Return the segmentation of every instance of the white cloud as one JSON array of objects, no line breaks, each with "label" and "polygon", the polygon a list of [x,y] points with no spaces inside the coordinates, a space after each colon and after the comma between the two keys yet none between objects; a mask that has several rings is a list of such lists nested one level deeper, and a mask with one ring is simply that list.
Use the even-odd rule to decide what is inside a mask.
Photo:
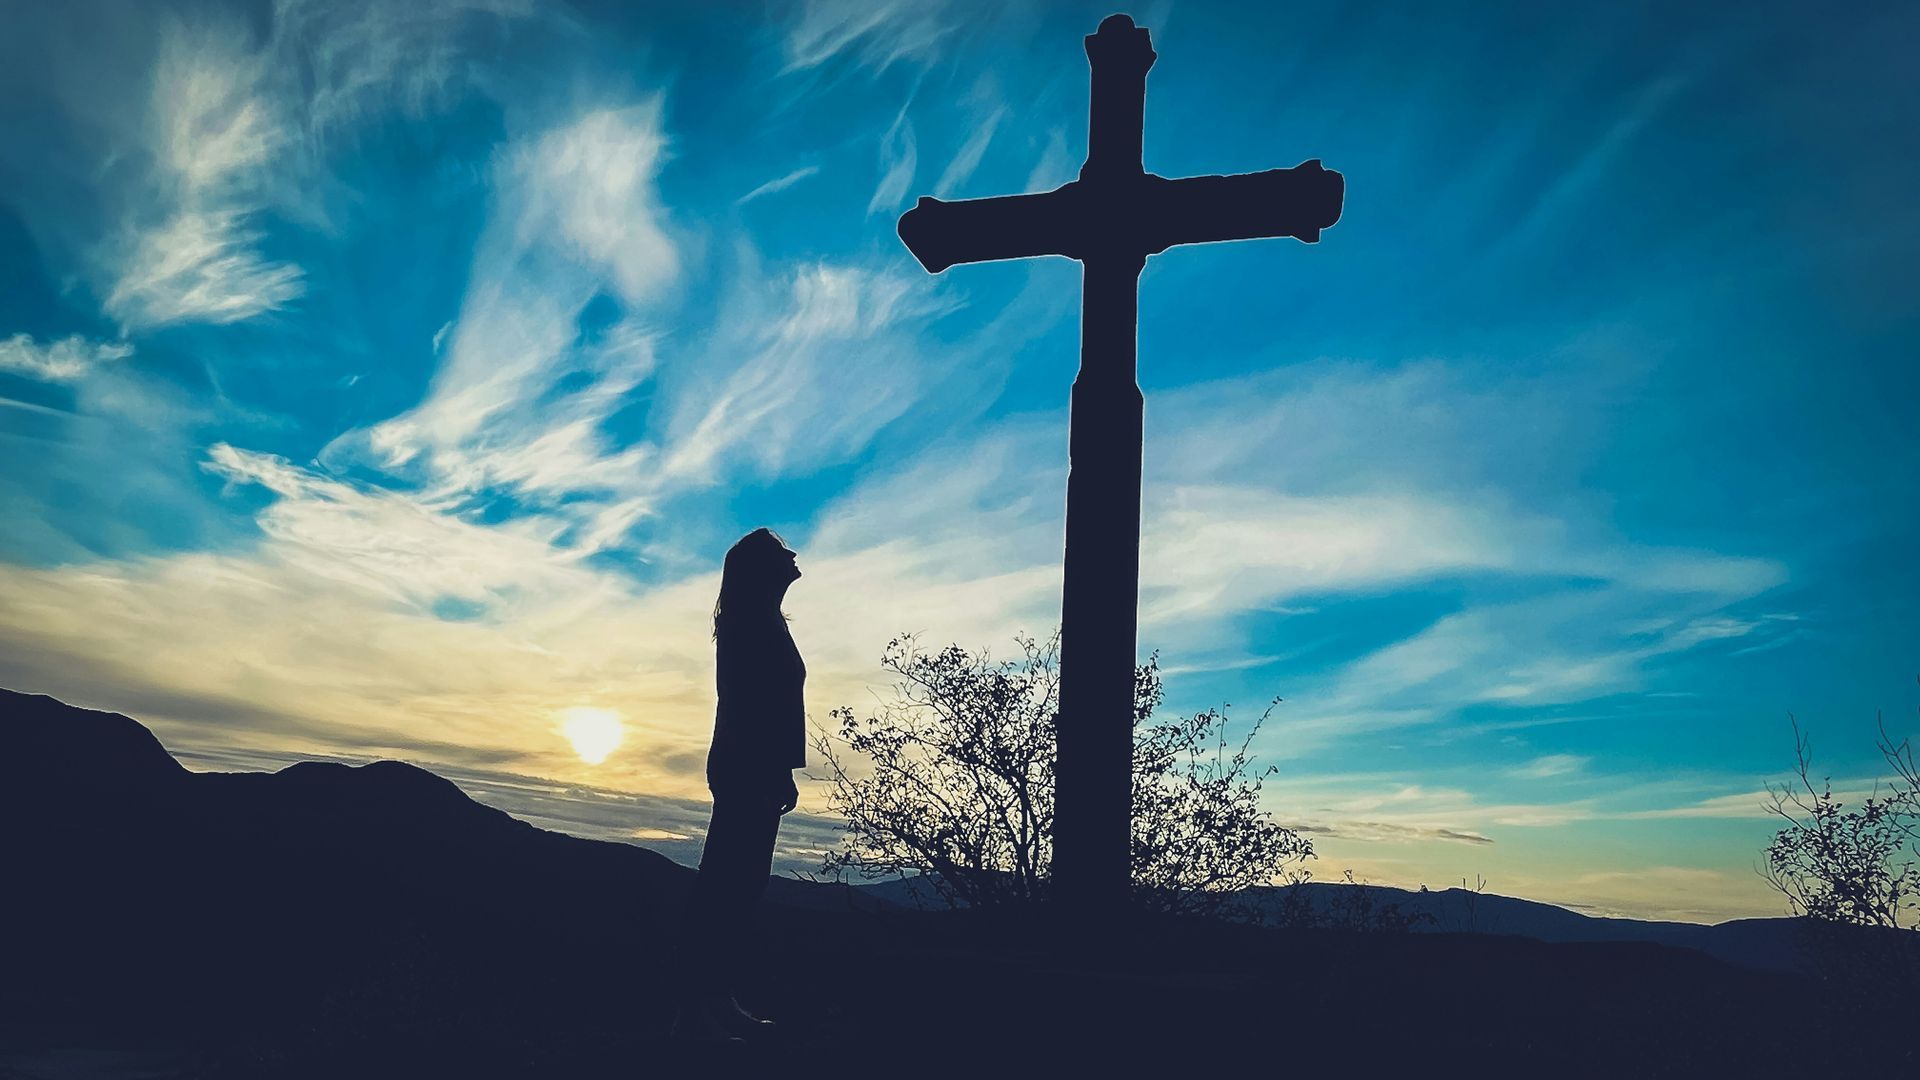
[{"label": "white cloud", "polygon": [[845,52],[853,54],[863,66],[880,71],[899,61],[928,57],[953,26],[946,0],[805,0],[786,34],[784,43],[788,72],[816,67]]},{"label": "white cloud", "polygon": [[[1409,637],[1380,648],[1344,666],[1328,680],[1309,680],[1288,694],[1292,709],[1276,722],[1277,744],[1291,755],[1307,751],[1347,730],[1438,723],[1474,703],[1524,708],[1556,705],[1642,690],[1649,661],[1694,646],[1684,638],[1643,641],[1636,632],[1649,611],[1667,611],[1669,620],[1682,623],[1746,594],[1699,596],[1687,592],[1650,589],[1633,580],[1629,568],[1635,562],[1658,562],[1658,550],[1627,558],[1608,584],[1554,589],[1525,600],[1481,603],[1442,618]],[[1591,559],[1575,549],[1532,553],[1520,568],[1551,574],[1556,563],[1579,567]]]},{"label": "white cloud", "polygon": [[946,197],[968,181],[979,166],[994,135],[1007,112],[1003,106],[992,110],[978,124],[962,145],[934,185],[934,195]]},{"label": "white cloud", "polygon": [[249,45],[240,29],[211,23],[192,29],[173,23],[162,31],[148,96],[147,133],[155,171],[143,196],[150,199],[118,242],[106,310],[130,330],[184,321],[234,322],[282,307],[304,292],[299,267],[267,258],[259,251],[260,232],[249,223],[265,202],[266,170],[293,138],[264,84],[269,72],[266,55]]},{"label": "white cloud", "polygon": [[1044,149],[1027,177],[1022,190],[1028,192],[1051,190],[1074,179],[1077,173],[1077,167],[1067,148],[1064,129],[1054,128],[1049,131]]},{"label": "white cloud", "polygon": [[121,265],[120,275],[105,303],[105,309],[129,329],[146,329],[187,320],[223,324],[239,321],[280,308],[304,293],[303,272],[293,264],[266,259],[254,247],[262,234],[245,226],[245,214],[233,209],[206,210],[183,209],[161,226],[137,233]]},{"label": "white cloud", "polygon": [[40,416],[56,418],[64,418],[71,415],[67,411],[5,397],[0,395],[0,408],[12,409]]},{"label": "white cloud", "polygon": [[23,332],[0,341],[0,370],[45,381],[70,382],[80,379],[101,365],[124,359],[133,353],[132,347],[124,343],[97,342],[75,335],[41,344]]},{"label": "white cloud", "polygon": [[262,59],[247,49],[237,33],[204,32],[196,34],[177,27],[163,37],[154,76],[152,121],[159,165],[189,193],[198,195],[244,184],[247,172],[264,167],[289,137],[257,91],[264,67]]},{"label": "white cloud", "polygon": [[1298,497],[1254,486],[1160,485],[1143,529],[1142,620],[1153,624],[1213,620],[1230,610],[1322,589],[1351,589],[1445,572],[1510,567],[1517,561],[1514,549],[1550,526],[1438,498],[1409,493]]},{"label": "white cloud", "polygon": [[304,117],[303,130],[319,141],[349,132],[372,115],[396,110],[411,115],[421,115],[450,101],[457,89],[480,76],[485,53],[475,42],[494,35],[507,21],[562,23],[568,18],[559,7],[522,0],[418,0],[401,4],[370,0],[275,0],[272,47],[280,57],[298,60],[306,84],[301,93],[289,93]]},{"label": "white cloud", "polygon": [[482,602],[509,610],[529,597],[557,596],[593,583],[550,544],[557,525],[537,516],[490,527],[472,524],[428,501],[402,493],[360,487],[294,466],[281,457],[241,450],[222,443],[211,447],[205,467],[233,483],[258,484],[278,497],[257,516],[261,531],[274,541],[278,559],[315,577],[332,579],[424,611],[441,598]]},{"label": "white cloud", "polygon": [[[913,345],[912,332],[949,307],[934,284],[902,270],[819,263],[799,268],[786,279],[787,303],[769,321],[746,315],[724,321],[757,327],[748,340],[723,342],[723,348],[744,350],[746,357],[721,379],[682,392],[680,408],[668,427],[664,479],[673,484],[701,486],[712,481],[714,470],[727,461],[747,461],[769,475],[807,467],[854,452],[912,405],[940,370]],[[755,296],[740,303],[757,307],[762,301]]]},{"label": "white cloud", "polygon": [[[1754,781],[1744,789],[1673,806],[1621,811],[1609,815],[1622,820],[1647,820],[1688,818],[1779,820],[1769,809],[1771,798],[1767,789],[1770,782],[1777,789],[1782,781]],[[1834,797],[1845,805],[1857,805],[1867,798],[1884,794],[1884,782],[1869,776],[1828,779]]]},{"label": "white cloud", "polygon": [[1698,77],[1696,72],[1683,75],[1667,75],[1638,84],[1632,101],[1620,103],[1616,118],[1608,129],[1586,143],[1587,149],[1571,166],[1557,171],[1551,184],[1527,204],[1528,208],[1491,247],[1489,254],[1500,253],[1538,243],[1549,230],[1582,213],[1582,201],[1591,198],[1598,183],[1618,167],[1619,158],[1633,151],[1637,138]]},{"label": "white cloud", "polygon": [[814,164],[799,168],[759,185],[736,200],[736,205],[744,205],[759,198],[780,192],[818,173],[820,168]]},{"label": "white cloud", "polygon": [[1771,816],[1768,810],[1768,796],[1763,787],[1757,785],[1753,790],[1709,797],[1693,803],[1679,806],[1623,812],[1617,816],[1626,819],[1664,819],[1687,818],[1736,819],[1765,819]]},{"label": "white cloud", "polygon": [[[339,437],[320,457],[331,464],[367,464],[416,487],[437,506],[462,512],[503,491],[555,525],[555,541],[576,557],[622,544],[668,497],[708,487],[738,468],[774,475],[846,457],[907,409],[945,368],[915,356],[910,335],[948,306],[936,284],[901,271],[820,262],[766,275],[748,249],[741,250],[736,282],[711,335],[684,339],[672,383],[654,386],[653,430],[615,441],[606,422],[656,375],[659,341],[647,325],[647,306],[674,280],[678,259],[653,182],[666,157],[659,98],[623,108],[593,109],[517,140],[498,155],[492,203],[459,317],[441,336],[443,359],[424,401],[407,413]],[[611,327],[588,326],[587,305],[610,294],[625,311]]]},{"label": "white cloud", "polygon": [[1727,919],[1776,917],[1783,914],[1783,903],[1749,867],[1718,869],[1699,867],[1641,865],[1581,875],[1572,879],[1553,879],[1531,874],[1513,883],[1530,898],[1561,905],[1591,916],[1636,918],[1716,924]]},{"label": "white cloud", "polygon": [[1509,771],[1507,775],[1522,779],[1546,779],[1574,774],[1584,769],[1589,759],[1583,756],[1563,753],[1543,755]]},{"label": "white cloud", "polygon": [[1514,837],[1512,830],[1550,828],[1597,817],[1594,799],[1576,798],[1547,803],[1485,802],[1474,792],[1455,787],[1409,782],[1388,775],[1293,775],[1270,789],[1269,804],[1283,820],[1300,823],[1306,831],[1350,841],[1387,844],[1431,840],[1473,844],[1494,844]]},{"label": "white cloud", "polygon": [[1362,820],[1345,820],[1334,822],[1304,820],[1288,823],[1290,827],[1318,839],[1326,837],[1364,842],[1429,841],[1482,845],[1495,843],[1493,839],[1482,833],[1442,826],[1412,825]]},{"label": "white cloud", "polygon": [[517,225],[519,244],[531,246],[540,237],[555,229],[580,257],[604,270],[624,301],[635,304],[676,277],[678,256],[664,229],[664,212],[657,202],[654,183],[665,154],[665,137],[660,125],[660,102],[657,97],[635,106],[591,111],[519,148],[515,166],[526,202]]},{"label": "white cloud", "polygon": [[869,216],[894,210],[899,207],[909,192],[917,166],[917,146],[913,127],[903,108],[882,137],[879,152],[883,174],[868,204],[867,212]]},{"label": "white cloud", "polygon": [[[133,125],[112,121],[105,144],[83,152],[101,155],[107,182],[98,182],[114,232],[92,246],[107,311],[129,332],[185,322],[233,323],[280,310],[305,295],[305,270],[270,252],[266,227],[270,214],[314,228],[331,228],[324,192],[339,185],[324,178],[324,160],[332,149],[378,112],[421,113],[453,98],[453,89],[471,80],[485,50],[477,46],[481,24],[513,19],[562,20],[521,0],[435,0],[406,4],[277,0],[261,29],[208,14],[189,21],[162,14],[151,36],[156,46],[144,86],[125,89],[119,100],[143,103],[143,114]],[[92,108],[86,100],[74,101],[76,112]]]},{"label": "white cloud", "polygon": [[[655,338],[633,310],[652,302],[677,276],[679,260],[659,205],[654,181],[666,155],[660,101],[656,97],[624,108],[594,108],[520,139],[497,155],[493,204],[475,255],[459,317],[435,337],[443,359],[424,401],[407,413],[339,437],[321,454],[324,461],[358,461],[419,484],[439,505],[458,507],[495,489],[511,491],[551,518],[576,557],[620,543],[627,529],[651,510],[656,486],[655,451],[643,443],[616,447],[603,425],[656,370]],[[589,330],[581,321],[588,304],[603,294],[619,298],[628,311],[610,325]]]}]

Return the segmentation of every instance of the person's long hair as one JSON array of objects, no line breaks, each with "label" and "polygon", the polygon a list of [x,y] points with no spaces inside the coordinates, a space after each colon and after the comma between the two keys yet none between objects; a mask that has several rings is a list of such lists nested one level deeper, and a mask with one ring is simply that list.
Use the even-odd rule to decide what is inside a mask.
[{"label": "person's long hair", "polygon": [[745,535],[730,548],[724,558],[720,591],[713,610],[713,637],[718,640],[723,625],[757,617],[784,617],[777,606],[779,587],[785,580],[777,576],[784,568],[777,554],[784,549],[784,541],[770,529],[761,527]]}]

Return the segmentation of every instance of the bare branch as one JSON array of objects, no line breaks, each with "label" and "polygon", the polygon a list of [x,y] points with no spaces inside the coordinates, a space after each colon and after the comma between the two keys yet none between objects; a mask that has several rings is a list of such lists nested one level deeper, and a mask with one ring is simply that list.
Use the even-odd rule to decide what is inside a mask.
[{"label": "bare branch", "polygon": [[[944,901],[972,906],[1030,902],[1044,897],[1050,872],[1059,673],[1057,632],[1044,641],[1018,637],[1020,656],[1000,662],[954,645],[924,652],[909,635],[889,641],[881,663],[899,678],[892,697],[879,699],[867,717],[837,709],[838,733],[822,731],[815,738],[831,786],[829,802],[846,820],[841,845],[823,860],[826,873],[858,872],[864,877],[924,874]],[[1246,889],[1282,879],[1287,865],[1312,856],[1310,842],[1275,822],[1260,805],[1261,784],[1274,770],[1253,765],[1252,742],[1272,707],[1239,740],[1230,739],[1224,709],[1158,722],[1152,718],[1162,694],[1156,654],[1137,670],[1133,711],[1133,856],[1136,899],[1148,908],[1219,915],[1233,909]],[[848,770],[856,759],[862,767],[857,779]]]}]

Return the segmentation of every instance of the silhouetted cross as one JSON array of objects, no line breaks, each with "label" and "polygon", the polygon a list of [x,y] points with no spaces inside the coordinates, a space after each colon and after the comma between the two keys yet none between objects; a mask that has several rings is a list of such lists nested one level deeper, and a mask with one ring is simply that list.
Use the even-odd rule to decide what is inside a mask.
[{"label": "silhouetted cross", "polygon": [[956,264],[1055,254],[1083,262],[1082,357],[1071,398],[1052,886],[1056,900],[1088,914],[1117,911],[1129,884],[1133,689],[1136,645],[1142,450],[1142,399],[1135,377],[1138,277],[1147,256],[1180,244],[1291,236],[1311,244],[1340,217],[1344,180],[1314,159],[1294,168],[1241,175],[1167,179],[1142,170],[1145,76],[1156,59],[1147,30],[1117,13],[1085,39],[1091,70],[1089,152],[1078,179],[1050,192],[951,202],[924,197],[899,220],[898,234],[925,269],[936,274]]}]

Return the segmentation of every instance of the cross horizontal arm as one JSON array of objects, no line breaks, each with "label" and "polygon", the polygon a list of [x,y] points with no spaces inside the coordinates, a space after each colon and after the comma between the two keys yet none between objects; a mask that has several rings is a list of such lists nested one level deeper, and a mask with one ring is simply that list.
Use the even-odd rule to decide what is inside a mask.
[{"label": "cross horizontal arm", "polygon": [[1318,242],[1321,231],[1338,222],[1344,203],[1344,179],[1340,173],[1326,170],[1316,158],[1295,167],[1248,174],[1201,176],[1170,180],[1155,177],[1139,216],[1147,253],[1155,253],[1176,245],[1291,236],[1309,244]]},{"label": "cross horizontal arm", "polygon": [[948,202],[924,196],[898,220],[898,235],[927,272],[938,273],[958,264],[1052,255],[1071,255],[1078,233],[1077,184],[1069,184],[1049,192]]},{"label": "cross horizontal arm", "polygon": [[938,273],[956,264],[1056,255],[1084,260],[1095,256],[1149,256],[1174,245],[1291,236],[1311,244],[1340,217],[1344,196],[1344,179],[1314,160],[1289,169],[1225,176],[1202,176],[1171,180],[1151,174],[1074,181],[1050,192],[949,202],[925,196],[898,221],[899,236],[928,272]]}]

